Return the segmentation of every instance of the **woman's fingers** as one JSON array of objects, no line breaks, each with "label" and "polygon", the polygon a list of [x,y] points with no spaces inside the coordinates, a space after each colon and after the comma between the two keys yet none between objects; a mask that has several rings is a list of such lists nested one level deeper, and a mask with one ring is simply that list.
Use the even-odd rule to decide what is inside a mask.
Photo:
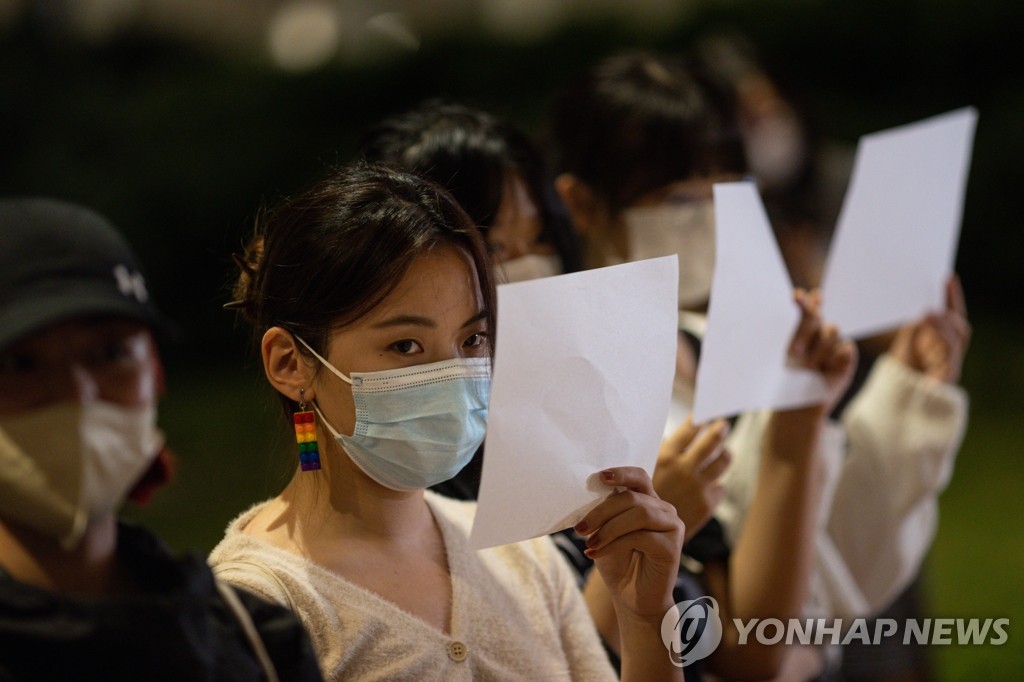
[{"label": "woman's fingers", "polygon": [[[588,545],[584,552],[590,559],[597,560],[624,551],[638,551],[649,557],[657,556],[662,553],[668,557],[677,553],[674,548],[678,542],[670,531],[660,532],[650,532],[648,528],[642,530],[617,535],[607,540],[603,538],[592,546]],[[677,555],[672,557],[678,559]]]},{"label": "woman's fingers", "polygon": [[629,490],[657,497],[650,478],[643,468],[630,466],[607,468],[599,473],[601,482],[612,487],[623,487]]},{"label": "woman's fingers", "polygon": [[694,425],[691,414],[684,422],[663,441],[659,449],[659,460],[674,458],[683,452],[690,444],[701,429],[703,425]]},{"label": "woman's fingers", "polygon": [[959,276],[954,273],[947,282],[946,291],[946,304],[947,310],[956,313],[959,317],[967,318],[967,310],[966,301]]},{"label": "woman's fingers", "polygon": [[789,354],[802,359],[810,343],[820,327],[821,322],[817,305],[813,296],[802,289],[797,288],[794,292],[794,300],[801,309],[801,317],[796,331],[790,344]]},{"label": "woman's fingers", "polygon": [[813,338],[808,348],[804,362],[805,366],[816,369],[822,367],[825,363],[827,359],[833,355],[839,343],[839,330],[833,325],[825,325],[820,330]]},{"label": "woman's fingers", "polygon": [[605,525],[610,519],[621,514],[634,507],[657,506],[660,511],[669,510],[671,518],[676,519],[675,508],[660,499],[655,492],[649,476],[641,467],[617,467],[602,471],[599,475],[602,482],[609,486],[626,488],[623,492],[610,494],[585,515],[583,519],[573,528],[582,535],[589,535]]},{"label": "woman's fingers", "polygon": [[[675,532],[679,526],[675,511],[664,504],[650,505],[636,502],[635,498],[624,507],[604,520],[587,538],[587,556],[594,557],[597,550],[609,545],[619,538],[645,531],[656,532]],[[625,499],[635,497],[636,493],[620,493],[610,497]]]},{"label": "woman's fingers", "polygon": [[731,453],[724,447],[718,450],[718,455],[706,463],[704,467],[700,471],[701,477],[707,481],[716,481],[728,468],[732,461]]}]

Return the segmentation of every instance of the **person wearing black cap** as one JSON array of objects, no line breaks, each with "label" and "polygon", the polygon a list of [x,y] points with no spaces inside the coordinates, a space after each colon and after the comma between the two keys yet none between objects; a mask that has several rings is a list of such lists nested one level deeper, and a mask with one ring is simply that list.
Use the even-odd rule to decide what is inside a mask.
[{"label": "person wearing black cap", "polygon": [[156,403],[162,388],[162,372],[155,339],[171,329],[150,298],[144,277],[128,244],[106,219],[87,208],[49,199],[0,199],[0,680],[103,678],[189,680],[321,679],[308,638],[291,612],[217,583],[200,556],[173,557],[149,532],[118,519],[117,510],[126,497],[143,498],[166,474],[164,438],[156,423]]}]

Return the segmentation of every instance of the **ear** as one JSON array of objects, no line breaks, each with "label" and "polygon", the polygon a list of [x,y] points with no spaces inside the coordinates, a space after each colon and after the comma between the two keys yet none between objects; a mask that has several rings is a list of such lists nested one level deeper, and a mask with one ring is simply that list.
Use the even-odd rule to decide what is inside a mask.
[{"label": "ear", "polygon": [[557,192],[568,212],[574,226],[581,234],[590,235],[600,232],[606,220],[606,210],[603,204],[589,186],[573,174],[563,173],[556,177],[554,183]]},{"label": "ear", "polygon": [[294,335],[280,327],[272,327],[264,334],[261,344],[261,351],[265,374],[273,387],[278,391],[290,399],[299,402],[301,389],[305,389],[301,396],[307,402],[316,397],[312,386],[313,368],[300,353]]}]

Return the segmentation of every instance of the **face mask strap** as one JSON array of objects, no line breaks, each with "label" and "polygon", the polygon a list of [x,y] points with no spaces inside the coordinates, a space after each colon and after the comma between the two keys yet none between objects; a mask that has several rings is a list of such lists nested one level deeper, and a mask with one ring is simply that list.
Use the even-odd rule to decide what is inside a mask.
[{"label": "face mask strap", "polygon": [[335,439],[339,438],[341,434],[337,431],[334,428],[328,421],[323,414],[316,402],[314,400],[312,406],[316,413],[319,417],[322,422]]},{"label": "face mask strap", "polygon": [[306,342],[296,334],[293,334],[294,338],[296,339],[308,350],[329,370],[341,379],[350,385],[354,385],[353,380],[346,376],[332,365],[323,357],[319,354]]}]

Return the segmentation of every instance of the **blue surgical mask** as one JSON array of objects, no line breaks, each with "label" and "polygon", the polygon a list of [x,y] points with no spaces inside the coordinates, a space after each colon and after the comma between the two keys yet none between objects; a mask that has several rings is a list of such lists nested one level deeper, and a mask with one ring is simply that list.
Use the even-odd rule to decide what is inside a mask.
[{"label": "blue surgical mask", "polygon": [[452,478],[467,464],[484,439],[490,388],[490,358],[460,358],[392,370],[344,375],[297,336],[295,337],[329,370],[351,386],[356,410],[356,420],[353,436],[338,433],[314,403],[319,418],[360,469],[381,485],[399,491],[423,489]]}]

